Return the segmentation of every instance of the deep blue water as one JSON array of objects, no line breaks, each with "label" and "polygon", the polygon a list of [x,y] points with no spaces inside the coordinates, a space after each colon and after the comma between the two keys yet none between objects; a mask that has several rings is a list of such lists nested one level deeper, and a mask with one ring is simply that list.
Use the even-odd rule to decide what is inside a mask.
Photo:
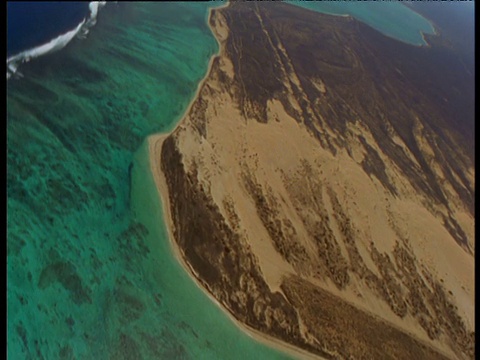
[{"label": "deep blue water", "polygon": [[[90,5],[96,3],[106,2],[87,2],[75,1],[71,2],[47,1],[34,2],[16,1],[7,3],[7,77],[16,72],[18,65],[35,57],[40,56],[52,50],[36,52],[31,50],[50,42],[50,48],[60,49],[70,42],[72,38],[62,39],[61,35],[73,30],[83,21],[87,23],[91,16]],[[404,41],[414,43],[423,43],[419,31],[430,32],[431,27],[425,19],[399,4],[392,4],[369,2],[326,2],[316,1],[298,2],[292,1],[298,5],[317,11],[336,14],[350,14],[381,32]],[[451,33],[454,41],[473,53],[473,35],[469,37],[472,32],[468,25],[472,23],[474,5],[472,1],[459,7],[454,4],[432,3],[426,4],[418,3],[407,3],[408,7],[418,11]],[[79,33],[85,32],[92,24],[86,24]],[[460,18],[465,17],[465,12],[469,17],[466,22]],[[463,33],[459,28],[466,28]]]},{"label": "deep blue water", "polygon": [[20,52],[48,42],[66,32],[73,29],[84,19],[88,17],[89,13],[89,2],[7,2],[7,58]]}]

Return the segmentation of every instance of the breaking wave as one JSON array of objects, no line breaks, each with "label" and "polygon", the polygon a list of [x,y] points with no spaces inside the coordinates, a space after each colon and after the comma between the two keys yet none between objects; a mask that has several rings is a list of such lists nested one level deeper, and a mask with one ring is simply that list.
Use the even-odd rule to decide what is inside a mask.
[{"label": "breaking wave", "polygon": [[89,16],[85,18],[73,29],[53,39],[46,43],[30,49],[21,52],[7,58],[7,81],[12,75],[23,76],[17,70],[20,64],[27,62],[43,55],[57,51],[65,47],[72,39],[76,37],[84,39],[88,33],[90,28],[96,24],[98,11],[102,7],[106,4],[106,1],[94,1],[89,3]]}]

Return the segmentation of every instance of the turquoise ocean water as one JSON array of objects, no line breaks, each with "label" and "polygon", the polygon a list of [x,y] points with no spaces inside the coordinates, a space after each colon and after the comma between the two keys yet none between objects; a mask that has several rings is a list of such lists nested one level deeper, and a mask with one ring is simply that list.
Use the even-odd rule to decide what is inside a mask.
[{"label": "turquoise ocean water", "polygon": [[287,2],[312,10],[328,14],[337,15],[349,15],[367,24],[378,31],[388,36],[412,45],[426,45],[421,33],[430,34],[434,34],[434,29],[431,23],[423,17],[397,1],[287,1]]},{"label": "turquoise ocean water", "polygon": [[141,146],[148,134],[170,129],[184,111],[218,46],[206,24],[208,4],[163,4],[145,3],[111,5],[104,9],[94,30],[86,40],[73,42],[61,52],[43,57],[22,68],[25,78],[8,82],[7,110],[8,182],[7,257],[8,285],[8,359],[126,359],[159,358],[168,359],[253,358],[259,354],[266,358],[282,358],[281,354],[253,341],[239,330],[200,290],[171,255],[161,213],[160,202],[147,165],[147,154]]},{"label": "turquoise ocean water", "polygon": [[163,220],[161,206],[148,164],[148,155],[145,139],[150,134],[171,129],[182,115],[207,67],[209,59],[219,48],[206,24],[207,8],[216,4],[196,3],[120,3],[107,5],[99,15],[97,24],[86,40],[75,40],[60,52],[44,56],[22,67],[24,78],[9,80],[7,87],[7,354],[9,359],[275,359],[285,356],[249,338],[201,291],[172,255]]}]

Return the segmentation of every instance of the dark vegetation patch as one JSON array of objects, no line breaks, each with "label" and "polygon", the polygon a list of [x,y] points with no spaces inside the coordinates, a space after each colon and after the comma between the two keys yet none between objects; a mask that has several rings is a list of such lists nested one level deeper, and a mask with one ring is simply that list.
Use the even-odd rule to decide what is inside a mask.
[{"label": "dark vegetation patch", "polygon": [[55,261],[44,268],[41,273],[39,278],[38,285],[39,289],[44,289],[57,282],[59,283],[69,292],[73,302],[78,305],[84,303],[91,303],[92,301],[90,295],[91,292],[89,288],[84,285],[82,280],[78,274],[74,265],[67,261]]},{"label": "dark vegetation patch", "polygon": [[[266,102],[271,99],[279,99],[289,114],[306,125],[323,147],[335,153],[335,146],[346,146],[342,141],[333,141],[324,129],[326,125],[344,139],[347,123],[359,120],[369,129],[380,148],[402,171],[415,189],[424,193],[428,199],[449,206],[439,179],[432,171],[414,136],[415,118],[424,124],[425,135],[438,138],[433,150],[446,155],[435,159],[468,210],[473,213],[473,187],[462,174],[465,168],[473,165],[474,156],[474,85],[473,78],[460,59],[441,39],[433,42],[430,47],[415,47],[384,36],[355,19],[335,17],[317,13],[286,4],[273,4],[266,2],[248,6],[241,3],[234,3],[222,10],[231,31],[226,46],[227,53],[234,63],[235,76],[234,85],[240,94],[239,105],[247,118],[254,118],[261,122],[268,122],[266,115]],[[363,165],[369,173],[375,175],[391,193],[396,191],[383,170],[381,161],[370,148],[369,157]],[[386,132],[386,122],[405,143],[420,165],[421,172]],[[289,82],[293,94],[301,108],[301,112],[294,110],[288,99],[285,82]],[[312,82],[320,78],[326,86],[326,93],[322,93]],[[300,87],[288,80],[290,72],[299,78]],[[462,179],[463,187],[449,174],[454,172]],[[285,49],[285,54],[279,50],[280,46]]]},{"label": "dark vegetation patch", "polygon": [[297,276],[292,276],[284,281],[281,286],[288,299],[298,310],[300,316],[318,341],[320,346],[331,358],[399,359],[446,359],[444,356],[419,342],[409,335],[393,327],[380,319],[360,310],[341,299],[319,288]]},{"label": "dark vegetation patch", "polygon": [[306,347],[304,341],[301,337],[296,312],[282,295],[271,293],[260,272],[256,259],[242,244],[242,237],[232,230],[221,214],[217,206],[202,189],[194,173],[186,173],[174,138],[171,136],[165,140],[162,149],[162,169],[165,173],[169,190],[172,216],[174,227],[174,235],[187,261],[198,275],[199,281],[218,299],[229,309],[236,318],[258,330],[265,331],[285,340]]}]

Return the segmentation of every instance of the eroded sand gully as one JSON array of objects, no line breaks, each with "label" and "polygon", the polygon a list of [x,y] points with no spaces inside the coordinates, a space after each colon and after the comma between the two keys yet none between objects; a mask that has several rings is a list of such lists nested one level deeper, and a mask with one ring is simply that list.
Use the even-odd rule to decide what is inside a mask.
[{"label": "eroded sand gully", "polygon": [[[242,109],[242,93],[246,88],[239,77],[227,41],[233,41],[230,27],[234,14],[230,7],[223,11],[215,10],[209,24],[221,46],[219,57],[212,61],[209,71],[186,115],[163,145],[166,136],[152,137],[151,155],[153,173],[164,171],[165,181],[160,189],[163,199],[169,199],[171,235],[179,246],[185,261],[203,286],[240,321],[263,332],[323,356],[369,355],[369,346],[377,346],[379,341],[397,341],[394,347],[381,350],[401,358],[407,356],[466,358],[472,357],[474,326],[474,218],[445,177],[432,146],[423,136],[419,125],[414,130],[415,140],[429,162],[436,178],[441,179],[450,208],[432,200],[418,189],[378,142],[367,126],[359,119],[347,123],[345,133],[349,145],[323,146],[306,122],[292,116],[300,107],[299,97],[292,88],[300,83],[298,76],[284,88],[284,100],[273,98],[265,102],[266,123],[249,118]],[[373,333],[358,340],[347,337],[349,328],[341,318],[360,314],[367,319],[354,330],[366,333],[370,326],[400,334],[382,340]],[[453,216],[465,234],[470,252],[460,246],[444,223],[447,216]],[[415,170],[421,171],[420,165],[406,144],[393,128],[389,128],[392,139],[404,152]],[[323,307],[338,316],[334,322],[320,322],[314,294],[324,300]],[[370,172],[364,161],[375,153],[384,169],[380,174]],[[341,135],[321,120],[317,129],[332,139]],[[314,84],[321,97],[330,92],[329,85],[316,79]],[[189,227],[195,227],[196,242],[188,238]],[[468,168],[468,178],[473,188],[472,168]],[[281,47],[282,56],[288,56],[288,51]],[[285,109],[290,98],[291,109]],[[258,11],[254,17],[262,19]]]}]

